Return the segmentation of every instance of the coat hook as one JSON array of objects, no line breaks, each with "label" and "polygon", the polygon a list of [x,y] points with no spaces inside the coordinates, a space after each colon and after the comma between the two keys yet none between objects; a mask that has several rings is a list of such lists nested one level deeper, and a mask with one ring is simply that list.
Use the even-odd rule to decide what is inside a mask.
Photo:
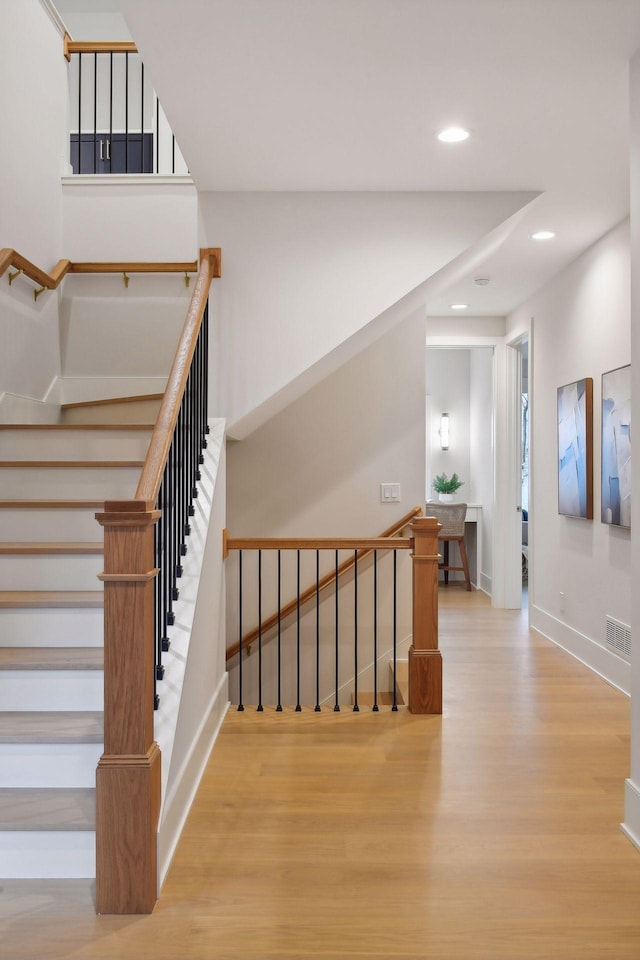
[{"label": "coat hook", "polygon": [[12,285],[12,282],[19,276],[23,273],[23,269],[18,269],[17,271],[13,273],[9,272],[8,277],[9,281],[9,285]]},{"label": "coat hook", "polygon": [[47,288],[43,286],[43,287],[34,290],[34,301],[38,302],[37,301],[38,298]]},{"label": "coat hook", "polygon": [[184,277],[185,279],[185,287],[187,287],[188,289],[190,282],[190,278],[187,272],[185,271]]},{"label": "coat hook", "polygon": [[123,270],[123,279],[125,288],[128,288],[129,284],[129,276]]}]

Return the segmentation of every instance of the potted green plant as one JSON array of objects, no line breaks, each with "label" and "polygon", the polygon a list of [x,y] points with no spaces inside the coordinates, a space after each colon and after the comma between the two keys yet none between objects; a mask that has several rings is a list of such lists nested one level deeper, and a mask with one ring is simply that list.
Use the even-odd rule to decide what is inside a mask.
[{"label": "potted green plant", "polygon": [[439,496],[440,502],[450,502],[454,500],[454,495],[463,484],[464,482],[460,480],[455,472],[449,478],[446,473],[442,473],[435,476],[432,486],[434,490]]}]

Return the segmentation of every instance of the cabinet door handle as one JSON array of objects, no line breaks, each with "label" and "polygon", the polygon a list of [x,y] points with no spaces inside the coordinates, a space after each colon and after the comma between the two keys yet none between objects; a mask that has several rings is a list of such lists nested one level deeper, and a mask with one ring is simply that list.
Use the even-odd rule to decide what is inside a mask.
[{"label": "cabinet door handle", "polygon": [[108,138],[106,141],[106,159],[110,161],[110,141]]},{"label": "cabinet door handle", "polygon": [[104,159],[103,152],[103,142],[101,138],[100,143],[100,159],[101,161]]}]

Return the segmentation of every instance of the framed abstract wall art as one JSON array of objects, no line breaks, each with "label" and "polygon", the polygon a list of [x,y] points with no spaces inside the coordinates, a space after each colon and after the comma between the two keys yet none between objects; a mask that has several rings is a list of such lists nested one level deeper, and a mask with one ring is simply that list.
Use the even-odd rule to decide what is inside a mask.
[{"label": "framed abstract wall art", "polygon": [[601,497],[601,518],[602,522],[628,528],[631,526],[631,366],[627,365],[602,374],[602,474]]},{"label": "framed abstract wall art", "polygon": [[584,378],[557,389],[558,465],[558,510],[561,515],[593,520],[593,378]]}]

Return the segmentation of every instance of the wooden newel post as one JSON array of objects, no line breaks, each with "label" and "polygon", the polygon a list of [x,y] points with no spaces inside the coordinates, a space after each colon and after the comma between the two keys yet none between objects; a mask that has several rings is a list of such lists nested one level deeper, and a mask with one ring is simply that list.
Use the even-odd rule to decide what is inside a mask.
[{"label": "wooden newel post", "polygon": [[156,576],[154,546],[154,525],[160,514],[141,501],[105,503],[105,512],[95,516],[104,529],[104,605],[104,752],[98,764],[96,779],[96,909],[99,914],[135,914],[152,912],[157,898],[157,830],[161,798],[160,751],[154,738],[154,580]]},{"label": "wooden newel post", "polygon": [[416,518],[410,526],[414,540],[413,563],[413,643],[409,650],[409,709],[411,713],[442,714],[442,658],[438,646],[438,533],[441,527],[436,518]]}]

